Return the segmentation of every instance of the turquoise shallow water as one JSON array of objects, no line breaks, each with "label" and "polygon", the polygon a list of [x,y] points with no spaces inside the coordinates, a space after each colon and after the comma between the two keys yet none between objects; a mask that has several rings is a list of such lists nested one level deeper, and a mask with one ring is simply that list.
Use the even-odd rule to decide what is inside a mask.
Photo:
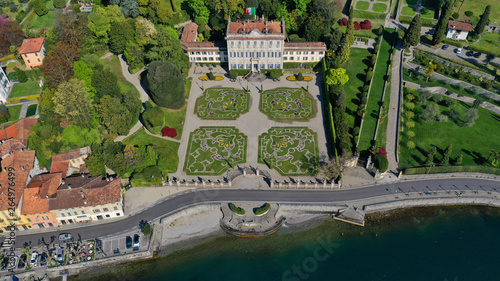
[{"label": "turquoise shallow water", "polygon": [[477,207],[413,209],[371,216],[365,227],[352,226],[341,222],[329,220],[314,225],[284,228],[274,235],[261,238],[236,238],[229,235],[204,241],[196,246],[171,253],[155,260],[127,264],[92,272],[71,280],[279,280],[399,280],[447,280],[451,281],[478,280],[500,280],[500,210],[491,208]]}]

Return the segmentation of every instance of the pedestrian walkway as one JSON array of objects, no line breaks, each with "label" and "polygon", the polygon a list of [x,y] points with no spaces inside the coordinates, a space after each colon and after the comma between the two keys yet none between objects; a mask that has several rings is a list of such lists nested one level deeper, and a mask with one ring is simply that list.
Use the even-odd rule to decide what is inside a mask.
[{"label": "pedestrian walkway", "polygon": [[393,56],[393,66],[391,70],[391,85],[390,100],[387,121],[388,122],[387,129],[386,149],[387,153],[387,157],[389,162],[388,171],[398,175],[398,155],[397,157],[398,149],[399,126],[400,110],[400,98],[402,81],[401,72],[401,63],[402,49],[394,48],[395,52]]},{"label": "pedestrian walkway", "polygon": [[[496,93],[486,90],[478,86],[459,80],[454,79],[435,72],[431,76],[432,78],[446,82],[446,84],[454,85],[464,89],[468,89],[475,92],[475,93],[480,94],[497,101],[500,101],[500,95]],[[403,67],[411,69],[425,75],[424,68],[416,64],[411,63],[407,62],[403,64]]]},{"label": "pedestrian walkway", "polygon": [[[318,136],[318,146],[320,159],[328,157],[327,148],[323,118],[322,109],[322,97],[320,93],[321,79],[321,75],[307,74],[313,76],[313,81],[307,82],[289,82],[284,75],[279,82],[267,79],[261,83],[252,83],[239,79],[233,83],[227,78],[222,81],[207,81],[203,82],[198,79],[201,75],[191,73],[190,77],[194,78],[189,98],[185,123],[183,133],[178,152],[179,158],[179,165],[176,173],[171,173],[170,176],[180,179],[193,180],[198,180],[199,176],[189,176],[184,173],[183,169],[188,146],[190,133],[201,126],[234,126],[248,137],[246,163],[241,166],[251,166],[263,170],[268,171],[273,179],[289,179],[289,177],[283,177],[275,169],[269,169],[266,165],[258,163],[258,137],[272,127],[298,127],[306,126],[316,132]],[[316,113],[309,121],[290,121],[282,122],[270,120],[266,115],[260,112],[259,107],[261,85],[266,90],[282,87],[295,87],[297,88],[310,86],[309,92],[314,97]],[[236,120],[202,120],[195,113],[196,99],[203,94],[202,83],[204,88],[215,87],[231,87],[237,89],[246,89],[248,86],[251,95],[249,112],[242,115]],[[203,178],[215,180],[223,178],[221,176],[213,177],[204,176]],[[307,177],[299,177],[305,180]]]},{"label": "pedestrian walkway", "polygon": [[[469,103],[474,103],[475,99],[470,97],[460,96],[458,94],[454,93],[448,95],[448,89],[441,87],[427,87],[411,82],[405,81],[405,85],[414,88],[418,90],[424,90],[434,94],[440,94],[457,100]],[[489,110],[496,113],[500,114],[500,107],[492,104],[488,102],[484,102],[479,106],[481,107]]]}]

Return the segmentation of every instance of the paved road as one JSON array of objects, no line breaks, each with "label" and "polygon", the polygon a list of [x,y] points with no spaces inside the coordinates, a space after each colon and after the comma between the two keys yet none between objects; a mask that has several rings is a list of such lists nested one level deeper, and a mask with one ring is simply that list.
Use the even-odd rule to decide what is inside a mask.
[{"label": "paved road", "polygon": [[[454,190],[469,191],[471,189],[477,189],[479,185],[483,190],[490,191],[500,186],[498,181],[482,179],[455,178],[451,179],[440,179],[409,181],[399,182],[381,185],[375,185],[358,188],[341,190],[263,190],[251,189],[201,190],[177,194],[176,196],[167,199],[152,207],[125,219],[104,224],[84,226],[64,231],[72,234],[75,238],[88,239],[120,234],[137,227],[142,219],[150,221],[192,206],[204,203],[236,202],[266,202],[308,204],[319,203],[342,204],[348,202],[370,199],[388,195],[397,191],[402,192],[412,192],[421,191],[428,192],[429,190],[438,191],[438,188],[449,190],[453,186]],[[50,232],[23,235],[17,232],[16,243],[20,248],[23,243],[31,241],[32,245],[38,245],[40,238],[49,243],[51,236],[55,237],[63,231],[59,230]],[[473,193],[467,191],[464,196]]]}]

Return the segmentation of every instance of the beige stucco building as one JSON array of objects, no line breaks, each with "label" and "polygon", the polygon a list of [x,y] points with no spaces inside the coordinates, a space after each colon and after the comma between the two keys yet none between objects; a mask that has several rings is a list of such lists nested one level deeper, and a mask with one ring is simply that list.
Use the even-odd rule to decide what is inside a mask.
[{"label": "beige stucco building", "polygon": [[326,50],[326,45],[322,42],[286,42],[286,33],[284,21],[271,21],[260,18],[261,19],[239,21],[233,22],[229,18],[226,33],[225,42],[196,42],[197,36],[198,25],[192,22],[186,25],[182,33],[181,42],[192,63],[227,63],[230,69],[246,69],[254,71],[259,71],[263,69],[283,69],[283,63],[289,62],[298,63],[312,63],[319,62],[325,54]]},{"label": "beige stucco building", "polygon": [[28,69],[38,68],[43,64],[43,60],[45,56],[44,40],[43,36],[39,38],[35,38],[27,39],[23,40],[22,46],[20,47],[19,52],[25,63]]}]

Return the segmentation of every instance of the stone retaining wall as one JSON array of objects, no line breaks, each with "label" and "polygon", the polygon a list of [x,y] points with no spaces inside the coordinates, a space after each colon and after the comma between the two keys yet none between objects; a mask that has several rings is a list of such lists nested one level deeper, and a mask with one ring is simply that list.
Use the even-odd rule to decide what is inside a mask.
[{"label": "stone retaining wall", "polygon": [[445,173],[427,174],[401,175],[398,177],[402,180],[408,180],[427,179],[450,178],[478,178],[487,179],[500,180],[500,175],[496,175],[480,173],[475,173],[460,172],[456,173]]},{"label": "stone retaining wall", "polygon": [[496,199],[491,198],[479,197],[474,198],[460,197],[455,198],[433,198],[419,199],[397,200],[388,202],[365,205],[364,210],[368,213],[373,213],[375,212],[392,210],[402,208],[420,207],[437,206],[462,205],[481,205],[495,207],[500,207],[500,201]]}]

